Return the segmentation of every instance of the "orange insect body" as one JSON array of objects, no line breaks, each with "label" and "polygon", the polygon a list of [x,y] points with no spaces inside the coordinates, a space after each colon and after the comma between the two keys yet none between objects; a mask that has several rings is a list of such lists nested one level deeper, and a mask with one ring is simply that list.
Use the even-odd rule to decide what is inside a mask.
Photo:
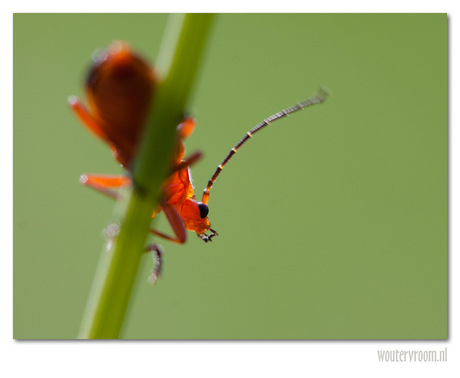
[{"label": "orange insect body", "polygon": [[[95,62],[87,77],[86,86],[86,93],[89,105],[89,111],[73,96],[69,97],[69,102],[76,115],[91,132],[108,143],[119,163],[128,170],[137,151],[156,88],[157,78],[151,66],[120,42],[115,42],[108,49],[94,56]],[[218,233],[213,231],[209,236],[204,233],[211,228],[207,215],[207,206],[195,200],[193,187],[188,166],[201,156],[197,152],[189,161],[183,160],[185,151],[183,140],[192,133],[195,125],[193,120],[185,119],[177,128],[177,144],[174,159],[175,167],[163,186],[163,199],[158,211],[163,210],[171,224],[176,237],[169,236],[152,229],[152,233],[179,243],[186,242],[186,234],[184,228],[195,232],[202,240],[209,241]],[[82,175],[81,182],[116,199],[117,196],[112,189],[131,185],[131,179],[127,176]]]}]

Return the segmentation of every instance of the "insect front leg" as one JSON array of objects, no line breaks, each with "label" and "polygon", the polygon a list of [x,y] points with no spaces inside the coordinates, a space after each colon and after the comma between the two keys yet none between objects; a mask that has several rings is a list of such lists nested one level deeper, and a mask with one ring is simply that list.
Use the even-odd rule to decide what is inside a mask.
[{"label": "insect front leg", "polygon": [[178,212],[173,206],[169,205],[163,205],[162,208],[170,224],[175,235],[175,237],[166,234],[160,231],[153,229],[150,230],[152,234],[163,238],[170,241],[174,242],[178,244],[182,244],[186,242],[187,236],[185,225],[183,220]]}]

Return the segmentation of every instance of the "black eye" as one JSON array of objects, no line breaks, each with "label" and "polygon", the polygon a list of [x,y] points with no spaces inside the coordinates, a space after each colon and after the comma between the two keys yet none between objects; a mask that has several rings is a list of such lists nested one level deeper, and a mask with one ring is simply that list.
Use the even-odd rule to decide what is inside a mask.
[{"label": "black eye", "polygon": [[206,218],[209,212],[209,209],[207,205],[203,203],[199,202],[198,205],[200,212],[200,217],[202,218]]}]

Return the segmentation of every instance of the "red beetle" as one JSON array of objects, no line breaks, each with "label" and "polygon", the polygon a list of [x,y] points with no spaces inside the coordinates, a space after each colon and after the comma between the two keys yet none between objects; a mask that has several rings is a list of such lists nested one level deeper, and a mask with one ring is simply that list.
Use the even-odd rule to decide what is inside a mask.
[{"label": "red beetle", "polygon": [[[79,178],[82,183],[113,198],[118,198],[115,189],[132,185],[129,170],[136,153],[153,99],[158,79],[152,66],[136,54],[124,43],[116,42],[93,56],[94,64],[86,78],[86,93],[89,110],[74,96],[70,96],[68,102],[77,117],[89,131],[109,144],[116,159],[129,173],[123,175],[84,174]],[[249,131],[229,153],[210,179],[200,202],[196,200],[190,174],[189,166],[201,158],[201,153],[197,152],[184,160],[185,149],[182,141],[194,131],[195,123],[191,118],[184,119],[177,127],[177,143],[174,158],[174,167],[171,174],[164,184],[162,200],[159,208],[154,212],[153,217],[160,211],[164,212],[171,226],[175,236],[170,236],[156,230],[150,230],[153,234],[180,244],[186,242],[186,230],[194,231],[206,243],[219,234],[211,228],[208,216],[208,202],[210,189],[225,165],[241,146],[258,131],[272,122],[289,114],[309,106],[323,102],[328,94],[322,89],[317,95],[271,116]],[[161,267],[161,254],[159,246],[153,245],[149,249],[156,253],[157,264],[152,276],[152,282],[159,276]]]}]

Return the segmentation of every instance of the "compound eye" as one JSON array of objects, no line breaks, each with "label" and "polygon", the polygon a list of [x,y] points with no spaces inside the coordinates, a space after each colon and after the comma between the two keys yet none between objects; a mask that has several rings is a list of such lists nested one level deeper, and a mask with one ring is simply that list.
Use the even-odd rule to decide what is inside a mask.
[{"label": "compound eye", "polygon": [[203,203],[199,202],[198,205],[200,212],[200,217],[202,218],[206,218],[209,212],[209,209],[207,205]]}]

